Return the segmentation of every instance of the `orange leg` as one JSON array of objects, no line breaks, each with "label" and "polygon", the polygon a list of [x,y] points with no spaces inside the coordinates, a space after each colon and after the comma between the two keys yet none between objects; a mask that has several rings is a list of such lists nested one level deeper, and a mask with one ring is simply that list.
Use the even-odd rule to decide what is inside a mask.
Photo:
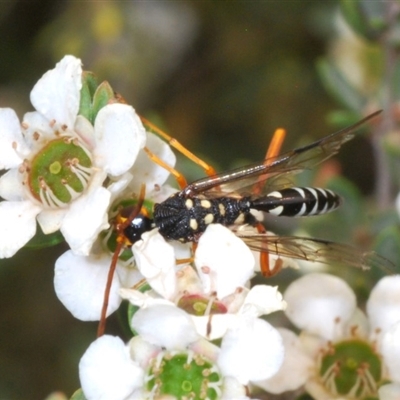
[{"label": "orange leg", "polygon": [[[279,128],[275,130],[272,140],[269,145],[266,153],[265,158],[264,164],[267,165],[273,161],[272,159],[278,156],[280,152],[281,148],[286,136],[286,132],[283,128]],[[254,185],[253,192],[256,196],[261,193],[264,184],[263,180]]]},{"label": "orange leg", "polygon": [[129,216],[125,221],[121,223],[117,223],[116,228],[118,234],[117,239],[117,245],[113,255],[110,267],[107,278],[106,286],[105,288],[103,302],[100,319],[97,332],[97,338],[103,335],[105,331],[107,310],[109,301],[109,297],[113,278],[117,264],[119,256],[122,250],[126,244],[126,240],[123,232],[124,230],[140,212],[142,207],[145,196],[145,185],[142,185],[139,197],[138,202],[132,211]]},{"label": "orange leg", "polygon": [[[286,131],[282,128],[278,128],[274,133],[273,137],[266,153],[265,160],[264,164],[267,165],[272,162],[274,158],[278,156],[284,140],[286,135]],[[282,262],[278,259],[274,266],[271,268],[269,260],[269,254],[266,250],[260,253],[260,264],[262,276],[269,277],[276,275],[281,269],[282,267]],[[263,187],[264,181],[259,181],[261,182],[256,183],[252,192],[257,195],[261,193]],[[260,234],[266,234],[266,231],[264,227],[261,223],[258,223],[256,227]]]},{"label": "orange leg", "polygon": [[208,176],[211,176],[217,174],[214,168],[202,160],[187,149],[179,142],[174,138],[173,138],[159,128],[143,117],[141,117],[142,122],[152,130],[163,138],[167,143],[196,164],[203,168]]}]

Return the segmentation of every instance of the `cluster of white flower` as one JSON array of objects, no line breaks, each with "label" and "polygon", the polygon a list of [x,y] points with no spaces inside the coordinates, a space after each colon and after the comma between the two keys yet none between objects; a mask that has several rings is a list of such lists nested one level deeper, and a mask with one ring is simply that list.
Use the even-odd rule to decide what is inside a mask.
[{"label": "cluster of white flower", "polygon": [[[369,396],[393,400],[400,397],[400,280],[398,276],[383,279],[372,292],[367,305],[368,319],[356,306],[355,295],[343,280],[324,274],[309,274],[293,283],[282,296],[276,287],[249,284],[258,267],[258,257],[229,228],[211,223],[200,238],[193,256],[191,245],[168,241],[155,229],[145,233],[131,248],[133,257],[118,260],[110,291],[107,315],[117,310],[123,298],[131,303],[130,327],[137,334],[125,345],[120,338],[104,335],[93,342],[82,357],[79,368],[82,389],[86,399],[156,399],[161,398],[248,399],[248,388],[253,385],[275,394],[304,387],[315,399],[363,399]],[[146,200],[161,202],[175,191],[165,183],[170,173],[148,158],[144,146],[171,167],[175,166],[175,157],[168,144],[146,130],[132,107],[115,100],[103,105],[91,122],[80,113],[83,75],[80,59],[67,55],[40,79],[31,92],[31,101],[36,111],[25,114],[21,125],[13,109],[0,109],[0,167],[9,170],[0,177],[0,222],[0,257],[11,257],[35,235],[37,222],[46,235],[60,230],[71,249],[59,257],[56,263],[54,285],[58,298],[75,317],[86,321],[99,320],[112,255],[105,245],[111,210],[122,200],[138,194],[142,184],[146,184]],[[283,311],[301,332],[298,336],[287,329],[277,329],[260,317],[276,311]],[[144,292],[137,288],[144,279],[150,288]]]}]

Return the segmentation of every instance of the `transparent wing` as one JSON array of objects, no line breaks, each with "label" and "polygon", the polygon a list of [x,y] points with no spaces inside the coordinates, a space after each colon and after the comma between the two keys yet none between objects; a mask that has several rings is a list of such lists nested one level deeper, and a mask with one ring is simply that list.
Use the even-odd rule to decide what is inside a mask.
[{"label": "transparent wing", "polygon": [[239,230],[236,234],[252,249],[258,251],[264,251],[285,257],[323,263],[327,264],[334,263],[338,263],[355,267],[365,270],[372,268],[379,268],[389,274],[393,274],[398,273],[394,264],[390,261],[374,252],[365,252],[355,247],[344,244],[327,241],[318,239],[292,236],[274,236],[267,234],[241,234]]},{"label": "transparent wing", "polygon": [[186,187],[183,192],[187,196],[194,196],[201,195],[208,198],[239,194],[238,195],[250,194],[254,184],[258,182],[268,181],[265,187],[264,192],[278,189],[290,185],[291,180],[289,175],[301,172],[307,168],[311,168],[336,154],[343,144],[355,137],[355,131],[363,124],[378,115],[382,111],[380,110],[368,116],[351,126],[329,135],[306,146],[295,149],[282,155],[264,160],[261,162],[195,181]]}]

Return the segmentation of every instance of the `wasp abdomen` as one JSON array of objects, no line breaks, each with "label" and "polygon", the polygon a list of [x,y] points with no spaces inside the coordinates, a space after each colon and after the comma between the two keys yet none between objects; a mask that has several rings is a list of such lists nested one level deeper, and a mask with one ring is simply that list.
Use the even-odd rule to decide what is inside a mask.
[{"label": "wasp abdomen", "polygon": [[177,193],[161,203],[155,205],[154,212],[154,222],[163,236],[169,239],[179,240],[183,242],[192,241],[196,241],[205,230],[210,223],[219,223],[227,226],[237,223],[246,223],[253,219],[250,213],[250,202],[248,198],[236,199],[226,197],[211,199],[205,199],[198,197],[186,197],[181,195],[181,193]]},{"label": "wasp abdomen", "polygon": [[330,190],[319,188],[292,187],[278,191],[271,192],[268,195],[252,199],[251,204],[252,208],[279,216],[283,216],[298,217],[324,214],[334,210],[339,206],[342,198]]}]

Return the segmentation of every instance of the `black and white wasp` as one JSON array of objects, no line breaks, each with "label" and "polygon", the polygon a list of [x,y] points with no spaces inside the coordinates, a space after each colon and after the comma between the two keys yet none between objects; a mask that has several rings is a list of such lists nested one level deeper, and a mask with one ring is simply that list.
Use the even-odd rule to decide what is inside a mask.
[{"label": "black and white wasp", "polygon": [[[276,157],[266,159],[258,163],[197,180],[159,204],[155,204],[153,220],[140,212],[123,231],[127,239],[132,243],[140,239],[141,234],[153,227],[157,227],[161,235],[168,239],[186,242],[191,241],[196,242],[209,224],[218,223],[228,226],[248,224],[253,225],[258,223],[250,210],[256,210],[274,214],[278,216],[305,216],[322,214],[336,209],[341,201],[338,195],[327,189],[290,187],[290,176],[313,167],[337,153],[342,145],[355,137],[355,132],[360,126],[378,115],[382,111],[377,111],[351,126],[329,135],[306,146],[298,148]],[[318,239],[293,236],[273,236],[262,233],[249,234],[243,233],[238,229],[237,234],[254,250],[291,258],[328,263],[334,261],[364,269],[378,267],[390,272],[394,269],[392,263],[374,252],[364,252],[351,246]],[[255,184],[263,182],[263,193],[251,194]]]}]

